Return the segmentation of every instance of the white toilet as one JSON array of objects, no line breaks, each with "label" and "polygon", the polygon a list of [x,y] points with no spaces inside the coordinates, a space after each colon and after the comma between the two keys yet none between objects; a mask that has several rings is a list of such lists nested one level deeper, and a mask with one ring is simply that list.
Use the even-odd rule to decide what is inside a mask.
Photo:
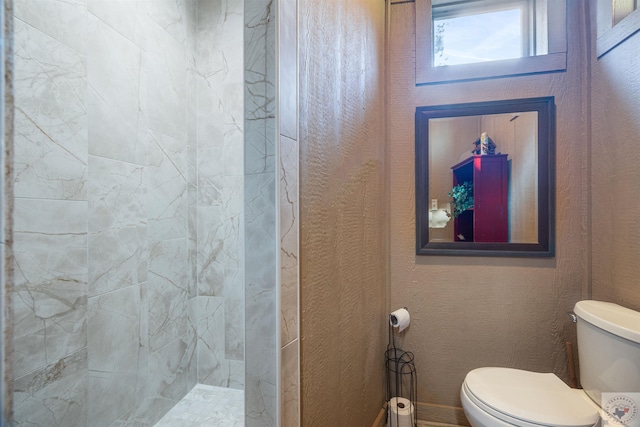
[{"label": "white toilet", "polygon": [[577,334],[582,390],[572,389],[552,373],[537,373],[507,368],[478,368],[468,373],[461,388],[461,399],[465,414],[473,427],[499,427],[503,426],[538,427],[590,427],[600,425],[601,416],[601,393],[640,393],[640,313],[615,304],[589,300],[577,302],[574,309],[577,319]]}]

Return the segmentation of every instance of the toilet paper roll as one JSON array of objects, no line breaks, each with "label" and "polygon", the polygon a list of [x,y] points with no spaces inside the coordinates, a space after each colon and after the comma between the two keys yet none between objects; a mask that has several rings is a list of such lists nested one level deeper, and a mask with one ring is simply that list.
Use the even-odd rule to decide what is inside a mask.
[{"label": "toilet paper roll", "polygon": [[404,308],[402,308],[395,311],[390,314],[390,326],[399,328],[399,332],[401,332],[409,326],[410,322],[410,316],[408,310]]},{"label": "toilet paper roll", "polygon": [[413,427],[414,407],[412,403],[408,399],[400,397],[394,397],[389,400],[388,421],[388,427]]}]

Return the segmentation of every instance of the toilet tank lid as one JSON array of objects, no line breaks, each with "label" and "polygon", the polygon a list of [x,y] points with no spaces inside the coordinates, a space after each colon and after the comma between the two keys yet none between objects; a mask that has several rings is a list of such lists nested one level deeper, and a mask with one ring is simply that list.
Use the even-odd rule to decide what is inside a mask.
[{"label": "toilet tank lid", "polygon": [[575,314],[580,318],[595,326],[613,334],[634,342],[640,343],[640,312],[629,309],[613,303],[590,300],[586,300],[577,302],[574,308]]}]

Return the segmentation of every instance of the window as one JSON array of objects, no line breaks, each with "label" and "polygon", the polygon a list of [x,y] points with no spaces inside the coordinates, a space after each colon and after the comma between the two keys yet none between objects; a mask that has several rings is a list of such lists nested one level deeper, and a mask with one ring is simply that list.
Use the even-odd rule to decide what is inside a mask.
[{"label": "window", "polygon": [[517,58],[536,54],[535,37],[535,12],[534,8],[535,0],[481,0],[472,2],[432,3],[432,25],[434,49],[433,66],[439,66],[463,64]]},{"label": "window", "polygon": [[612,24],[615,26],[637,8],[637,4],[636,0],[613,0],[613,6],[612,10],[613,20]]},{"label": "window", "polygon": [[600,57],[640,30],[640,13],[637,0],[597,0],[597,35],[596,48],[597,56]]},{"label": "window", "polygon": [[416,62],[417,84],[423,84],[565,70],[566,66],[566,0],[416,0]]}]

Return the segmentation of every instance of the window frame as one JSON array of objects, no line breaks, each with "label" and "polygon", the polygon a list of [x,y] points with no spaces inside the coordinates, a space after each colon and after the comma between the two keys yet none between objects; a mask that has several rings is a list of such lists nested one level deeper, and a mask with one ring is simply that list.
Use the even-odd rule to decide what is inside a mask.
[{"label": "window frame", "polygon": [[433,20],[431,0],[415,0],[416,12],[416,85],[483,79],[550,72],[565,71],[567,64],[566,0],[550,0],[547,5],[548,39],[548,50],[546,54],[511,59],[456,65],[434,66],[433,61],[434,52],[432,24]]}]

